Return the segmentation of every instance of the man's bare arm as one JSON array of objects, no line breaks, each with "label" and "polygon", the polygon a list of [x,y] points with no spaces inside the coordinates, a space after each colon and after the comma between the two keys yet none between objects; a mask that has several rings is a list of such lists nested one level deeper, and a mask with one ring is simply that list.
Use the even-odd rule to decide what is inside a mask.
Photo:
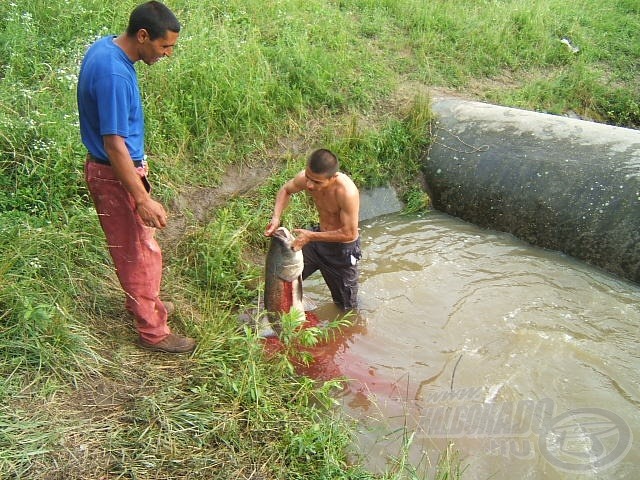
[{"label": "man's bare arm", "polygon": [[109,161],[116,176],[134,199],[137,211],[145,225],[157,228],[165,228],[167,221],[167,215],[163,206],[151,198],[136,171],[129,153],[125,144],[124,138],[117,135],[107,135],[102,138]]},{"label": "man's bare arm", "polygon": [[302,191],[305,187],[305,182],[304,171],[302,171],[292,179],[285,183],[276,196],[273,214],[270,222],[265,231],[265,236],[271,236],[275,230],[279,227],[282,214],[288,205],[291,197],[295,193]]}]

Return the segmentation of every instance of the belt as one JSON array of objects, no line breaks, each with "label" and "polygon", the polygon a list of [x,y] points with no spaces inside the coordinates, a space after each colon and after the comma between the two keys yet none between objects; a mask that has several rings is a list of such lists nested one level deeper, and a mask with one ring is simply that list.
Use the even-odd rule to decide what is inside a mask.
[{"label": "belt", "polygon": [[[110,162],[107,160],[96,157],[91,154],[92,153],[87,153],[86,160],[92,162],[104,165],[109,165],[110,167]],[[138,168],[144,166],[144,161],[142,160],[133,160],[133,163],[134,167]]]}]

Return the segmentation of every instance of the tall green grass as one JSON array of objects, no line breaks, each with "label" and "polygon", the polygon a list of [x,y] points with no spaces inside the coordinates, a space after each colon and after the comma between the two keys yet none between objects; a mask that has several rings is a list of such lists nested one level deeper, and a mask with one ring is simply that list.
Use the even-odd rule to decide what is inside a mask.
[{"label": "tall green grass", "polygon": [[[571,110],[592,119],[617,125],[637,128],[640,124],[640,86],[636,73],[640,65],[640,5],[632,0],[619,0],[603,3],[597,0],[552,0],[531,2],[522,0],[493,0],[433,2],[414,0],[341,0],[339,5],[364,17],[361,24],[362,33],[377,40],[376,45],[390,52],[402,52],[394,56],[396,68],[406,75],[431,85],[453,88],[463,92],[470,90],[483,99],[506,105],[561,114]],[[580,49],[575,54],[561,42],[565,37]]]},{"label": "tall green grass", "polygon": [[205,184],[218,181],[225,166],[259,154],[276,138],[290,133],[322,107],[328,112],[372,107],[375,99],[390,91],[392,73],[385,64],[373,60],[368,47],[352,29],[353,21],[325,2],[316,0],[302,3],[290,0],[267,2],[229,0],[215,5],[176,1],[177,12],[184,20],[184,29],[174,58],[163,65],[161,72],[143,70],[142,75],[146,94],[163,101],[149,102],[148,110],[155,123],[150,141],[165,158],[165,164]]},{"label": "tall green grass", "polygon": [[[122,31],[136,0],[13,0],[0,3],[0,369],[0,477],[12,478],[375,478],[346,459],[350,428],[330,412],[330,383],[322,386],[292,374],[286,357],[265,358],[252,330],[238,325],[237,310],[252,304],[261,295],[261,257],[267,246],[263,233],[278,188],[304,166],[306,152],[321,145],[337,151],[346,172],[362,187],[394,182],[411,208],[422,209],[428,203],[419,183],[419,156],[428,143],[429,104],[423,95],[394,98],[396,87],[409,81],[467,92],[499,103],[559,113],[571,110],[612,124],[638,126],[639,6],[632,0],[610,2],[553,0],[532,3],[519,0],[426,2],[415,0],[276,0],[171,1],[184,27],[174,57],[151,68],[137,65],[145,106],[148,146],[156,195],[167,204],[186,188],[217,186],[229,165],[247,169],[273,164],[260,187],[215,211],[204,226],[192,221],[175,245],[167,247],[164,293],[180,305],[171,326],[199,338],[199,347],[192,357],[170,358],[139,351],[132,345],[135,337],[82,176],[83,149],[79,137],[75,97],[77,74],[84,50],[99,36]],[[313,222],[314,211],[303,197],[294,199],[283,222],[291,228]],[[397,463],[381,478],[416,478],[401,451]],[[574,55],[559,41],[567,35],[581,50]],[[456,479],[460,460],[452,454],[447,472]]]}]

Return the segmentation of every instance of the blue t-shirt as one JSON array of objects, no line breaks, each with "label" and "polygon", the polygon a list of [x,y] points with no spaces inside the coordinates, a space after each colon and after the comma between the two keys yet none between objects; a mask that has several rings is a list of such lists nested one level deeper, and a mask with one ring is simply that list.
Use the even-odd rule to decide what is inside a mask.
[{"label": "blue t-shirt", "polygon": [[134,64],[120,47],[113,42],[115,36],[107,36],[96,41],[87,51],[81,65],[78,82],[77,95],[81,137],[85,146],[93,156],[104,160],[108,159],[103,143],[103,136],[114,134],[123,137],[132,159],[139,160],[144,158],[144,120],[142,104]]}]

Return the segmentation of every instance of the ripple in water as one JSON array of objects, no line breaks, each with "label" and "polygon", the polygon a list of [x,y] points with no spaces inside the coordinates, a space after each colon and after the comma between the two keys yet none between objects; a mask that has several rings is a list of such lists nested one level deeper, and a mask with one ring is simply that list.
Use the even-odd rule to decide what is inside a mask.
[{"label": "ripple in water", "polygon": [[[408,435],[414,434],[407,453],[412,463],[428,471],[448,442],[453,439],[468,465],[462,479],[543,479],[596,478],[601,479],[640,478],[640,449],[623,449],[640,435],[640,362],[638,348],[638,326],[640,322],[640,287],[618,279],[564,255],[529,246],[510,235],[483,230],[449,216],[433,212],[422,217],[390,215],[362,223],[363,258],[361,264],[360,309],[354,325],[324,349],[312,373],[322,379],[342,375],[352,379],[340,397],[344,413],[357,419],[361,428],[356,449],[372,470],[385,471],[387,458],[398,456]],[[319,274],[305,281],[305,293],[321,306],[316,313],[323,319],[337,315]],[[577,420],[582,409],[586,409],[594,421]],[[597,430],[596,426],[607,422],[613,428]],[[566,418],[575,423],[573,430],[566,426]]]}]

